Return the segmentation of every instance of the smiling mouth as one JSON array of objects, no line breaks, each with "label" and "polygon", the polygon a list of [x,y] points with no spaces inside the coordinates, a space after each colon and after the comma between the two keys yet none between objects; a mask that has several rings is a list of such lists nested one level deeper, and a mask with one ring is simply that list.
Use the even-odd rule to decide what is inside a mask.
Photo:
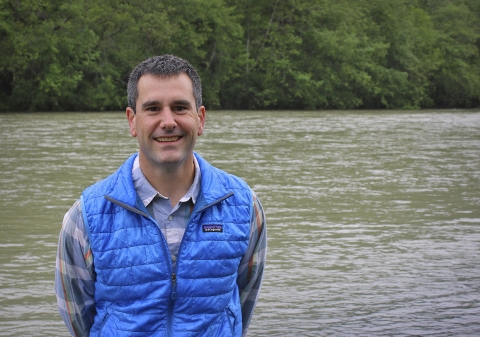
[{"label": "smiling mouth", "polygon": [[180,139],[182,137],[176,136],[174,137],[163,137],[153,138],[158,142],[174,142]]}]

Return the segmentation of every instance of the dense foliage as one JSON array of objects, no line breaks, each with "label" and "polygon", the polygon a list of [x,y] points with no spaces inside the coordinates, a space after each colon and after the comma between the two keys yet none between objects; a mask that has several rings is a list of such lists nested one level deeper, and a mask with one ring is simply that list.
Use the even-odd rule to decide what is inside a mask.
[{"label": "dense foliage", "polygon": [[0,95],[2,111],[55,111],[118,110],[126,107],[126,83],[130,71],[141,60],[157,54],[171,53],[189,60],[199,71],[204,84],[204,100],[207,108],[238,109],[347,109],[362,108],[387,109],[438,108],[465,108],[480,107],[480,0],[193,0],[0,0]]}]

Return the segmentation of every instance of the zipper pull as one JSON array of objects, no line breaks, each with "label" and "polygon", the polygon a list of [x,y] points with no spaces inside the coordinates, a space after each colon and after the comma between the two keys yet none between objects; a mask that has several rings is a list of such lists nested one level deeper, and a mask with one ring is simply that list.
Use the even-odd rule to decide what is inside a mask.
[{"label": "zipper pull", "polygon": [[174,273],[173,272],[171,276],[173,289],[172,294],[172,299],[175,300],[176,298],[176,274]]}]

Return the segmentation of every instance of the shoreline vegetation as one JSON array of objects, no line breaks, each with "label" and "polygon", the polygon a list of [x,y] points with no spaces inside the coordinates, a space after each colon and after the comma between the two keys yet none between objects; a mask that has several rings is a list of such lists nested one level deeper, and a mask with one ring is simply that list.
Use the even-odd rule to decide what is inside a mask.
[{"label": "shoreline vegetation", "polygon": [[0,0],[0,87],[1,111],[120,111],[126,107],[126,84],[130,70],[142,60],[150,56],[169,53],[185,58],[197,68],[203,81],[204,103],[209,110],[288,110],[471,109],[480,108],[480,0],[249,0],[141,0],[111,0],[103,2],[72,0],[62,2],[51,0]]}]

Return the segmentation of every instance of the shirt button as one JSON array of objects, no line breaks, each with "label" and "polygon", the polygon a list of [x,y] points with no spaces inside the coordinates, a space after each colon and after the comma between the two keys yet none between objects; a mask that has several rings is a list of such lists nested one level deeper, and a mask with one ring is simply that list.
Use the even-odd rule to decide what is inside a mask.
[{"label": "shirt button", "polygon": [[169,215],[168,220],[171,221],[173,219],[172,215]]},{"label": "shirt button", "polygon": [[175,262],[176,262],[176,258],[177,260],[176,256],[172,256],[172,261]]}]

